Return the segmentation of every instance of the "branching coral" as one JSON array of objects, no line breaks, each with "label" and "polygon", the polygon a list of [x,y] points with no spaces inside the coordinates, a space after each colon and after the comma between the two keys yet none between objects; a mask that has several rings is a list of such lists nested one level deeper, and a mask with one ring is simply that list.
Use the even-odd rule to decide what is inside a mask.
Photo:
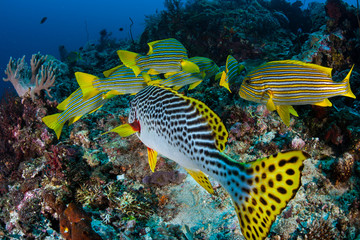
[{"label": "branching coral", "polygon": [[29,94],[33,100],[35,95],[40,96],[41,90],[45,90],[50,97],[52,97],[50,94],[51,88],[55,83],[55,73],[57,69],[53,67],[53,62],[48,62],[45,64],[47,56],[42,56],[40,53],[32,55],[30,62],[31,70],[30,70],[25,62],[25,56],[24,56],[16,61],[10,58],[9,62],[5,71],[7,77],[2,80],[11,82],[15,89],[17,93],[21,98]]}]

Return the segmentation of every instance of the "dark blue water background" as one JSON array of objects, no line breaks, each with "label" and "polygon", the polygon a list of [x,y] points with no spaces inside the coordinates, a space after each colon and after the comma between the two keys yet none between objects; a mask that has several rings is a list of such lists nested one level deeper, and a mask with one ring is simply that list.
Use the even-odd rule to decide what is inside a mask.
[{"label": "dark blue water background", "polygon": [[[19,58],[26,54],[26,61],[28,64],[32,54],[39,52],[43,54],[49,54],[59,58],[58,46],[64,45],[68,51],[75,51],[86,44],[88,40],[93,43],[98,40],[100,36],[99,32],[103,29],[113,33],[113,37],[120,39],[129,38],[130,23],[129,16],[133,19],[134,23],[132,30],[135,39],[139,36],[144,28],[144,16],[153,14],[164,9],[164,0],[104,0],[100,1],[96,0],[37,0],[33,1],[25,0],[0,0],[0,97],[4,91],[10,91],[13,89],[10,83],[1,81],[5,76],[4,71],[11,55],[14,58]],[[356,6],[356,0],[347,0],[346,2]],[[42,24],[39,23],[45,16],[48,19]],[[309,1],[304,1],[306,7]],[[123,27],[123,31],[118,30]],[[320,0],[317,2],[325,2]]]}]

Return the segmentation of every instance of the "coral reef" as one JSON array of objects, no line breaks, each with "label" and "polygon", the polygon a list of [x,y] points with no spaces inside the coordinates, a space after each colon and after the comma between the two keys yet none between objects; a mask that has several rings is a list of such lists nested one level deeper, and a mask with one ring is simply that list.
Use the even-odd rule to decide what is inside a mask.
[{"label": "coral reef", "polygon": [[[166,0],[165,10],[147,17],[146,29],[138,42],[117,40],[106,30],[101,31],[97,43],[88,43],[77,52],[67,52],[65,47],[59,48],[63,53],[62,61],[36,54],[27,68],[24,58],[17,60],[10,59],[7,69],[8,80],[18,85],[19,97],[8,95],[3,98],[0,107],[0,239],[216,239],[243,239],[238,226],[238,221],[229,196],[218,183],[210,179],[215,191],[214,195],[208,194],[182,169],[173,162],[159,156],[154,174],[149,167],[146,149],[136,136],[122,138],[113,133],[100,135],[127,121],[131,96],[117,96],[97,111],[82,118],[64,130],[60,141],[42,122],[40,118],[57,112],[56,105],[78,88],[73,73],[79,71],[101,76],[103,71],[121,64],[115,51],[121,49],[148,52],[147,42],[173,36],[186,46],[189,56],[207,56],[222,66],[228,54],[232,54],[248,71],[265,61],[289,58],[315,63],[334,68],[333,75],[336,81],[343,80],[351,66],[355,64],[350,84],[355,95],[360,98],[360,41],[355,9],[338,0],[330,0],[325,3],[312,3],[308,9],[302,10],[299,2],[291,4],[284,0],[254,1],[236,0],[194,1]],[[315,106],[294,106],[300,117],[292,117],[289,128],[283,124],[277,114],[268,111],[265,106],[247,102],[239,98],[238,92],[244,73],[230,85],[231,93],[220,87],[218,80],[208,79],[192,90],[180,89],[185,95],[201,100],[220,116],[229,132],[229,139],[224,152],[239,162],[247,162],[281,151],[297,149],[309,152],[313,158],[305,161],[301,187],[296,195],[275,221],[268,238],[273,239],[356,239],[360,237],[360,106],[359,101],[340,97],[330,99],[335,107],[327,108]],[[51,88],[52,101],[33,89],[50,89],[54,77],[57,85]],[[29,86],[32,91],[26,96]]]}]

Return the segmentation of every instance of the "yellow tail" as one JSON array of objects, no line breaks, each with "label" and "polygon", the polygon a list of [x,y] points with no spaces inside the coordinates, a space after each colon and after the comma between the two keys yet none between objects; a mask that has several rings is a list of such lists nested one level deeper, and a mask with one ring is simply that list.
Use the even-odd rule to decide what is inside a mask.
[{"label": "yellow tail", "polygon": [[351,69],[345,78],[342,82],[346,84],[346,88],[347,90],[345,94],[342,96],[345,96],[356,99],[356,97],[351,90],[349,80],[350,80],[350,76],[352,72],[354,65],[353,65]]},{"label": "yellow tail", "polygon": [[247,240],[254,239],[264,239],[268,234],[272,224],[275,220],[277,215],[285,208],[287,204],[295,195],[298,189],[301,185],[301,172],[303,168],[303,161],[310,157],[307,153],[300,151],[292,151],[288,152],[280,153],[245,164],[241,164],[235,163],[229,159],[229,169],[227,175],[222,184],[230,194],[232,198],[238,218],[242,233]]}]

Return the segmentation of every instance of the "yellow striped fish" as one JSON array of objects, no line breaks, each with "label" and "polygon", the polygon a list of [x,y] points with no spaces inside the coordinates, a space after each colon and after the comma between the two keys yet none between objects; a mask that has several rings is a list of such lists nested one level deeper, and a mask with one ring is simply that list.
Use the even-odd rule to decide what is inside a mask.
[{"label": "yellow striped fish", "polygon": [[128,124],[122,125],[110,131],[116,132],[121,136],[125,137],[135,133],[138,137],[148,148],[148,157],[151,170],[155,170],[157,153],[176,162],[187,170],[190,175],[204,188],[210,193],[215,193],[207,176],[212,177],[223,186],[232,198],[241,228],[242,233],[246,239],[263,239],[268,235],[270,228],[276,217],[286,206],[289,200],[293,198],[301,184],[300,179],[304,161],[309,155],[301,151],[292,151],[284,153],[279,153],[272,156],[247,163],[238,163],[221,152],[225,149],[228,135],[224,125],[219,117],[203,103],[195,99],[184,96],[171,89],[157,86],[148,86],[139,92],[131,102],[131,109],[129,115]]},{"label": "yellow striped fish", "polygon": [[219,68],[217,64],[212,60],[208,58],[204,57],[193,57],[188,60],[194,63],[199,67],[199,68],[201,76],[202,75],[204,75],[203,79],[208,79],[215,75],[219,72]]},{"label": "yellow striped fish", "polygon": [[65,123],[69,120],[69,125],[70,125],[78,120],[84,115],[88,113],[92,113],[101,108],[103,104],[107,102],[109,98],[114,96],[105,92],[97,92],[97,94],[84,101],[83,98],[82,92],[80,88],[79,88],[74,92],[66,99],[56,107],[63,112],[46,116],[42,118],[42,121],[50,128],[54,130],[58,139],[60,138],[61,132],[63,127]]},{"label": "yellow striped fish", "polygon": [[215,62],[208,58],[204,57],[193,57],[188,60],[194,63],[199,66],[200,73],[191,73],[183,71],[172,73],[168,73],[164,74],[165,79],[160,80],[159,84],[163,86],[169,87],[173,87],[174,90],[177,90],[186,85],[190,85],[189,90],[193,89],[201,83],[205,79],[207,79],[215,75],[219,71],[219,67],[217,66]]},{"label": "yellow striped fish", "polygon": [[229,54],[227,58],[225,70],[221,73],[221,77],[219,85],[224,87],[225,88],[231,93],[229,82],[236,80],[239,76],[239,74],[246,68],[242,65],[240,65],[234,57],[230,55]]},{"label": "yellow striped fish", "polygon": [[103,73],[105,77],[101,78],[90,74],[79,72],[75,72],[76,79],[83,93],[84,99],[86,99],[97,93],[99,91],[108,91],[110,90],[109,94],[119,95],[124,94],[134,94],[138,92],[149,84],[145,81],[154,81],[158,78],[155,76],[150,78],[144,77],[145,73],[138,76],[135,76],[134,72],[129,68],[123,65],[118,66],[104,72]]},{"label": "yellow striped fish", "polygon": [[254,69],[244,78],[239,93],[240,97],[250,101],[266,104],[267,108],[271,111],[276,110],[284,123],[288,126],[290,122],[290,114],[298,116],[292,105],[305,105],[307,104],[328,107],[333,106],[328,98],[341,95],[353,98],[356,98],[350,88],[349,81],[353,66],[343,81],[339,82],[333,82],[331,73],[332,69],[314,64],[293,60],[276,61],[269,62]]},{"label": "yellow striped fish", "polygon": [[117,51],[119,57],[123,64],[133,70],[137,77],[141,71],[147,71],[148,74],[155,75],[165,73],[183,71],[191,73],[199,73],[199,69],[197,65],[193,63],[188,60],[187,51],[183,45],[177,40],[173,38],[169,38],[148,43],[150,49],[147,55],[143,56],[139,54],[125,50],[121,50]]}]

